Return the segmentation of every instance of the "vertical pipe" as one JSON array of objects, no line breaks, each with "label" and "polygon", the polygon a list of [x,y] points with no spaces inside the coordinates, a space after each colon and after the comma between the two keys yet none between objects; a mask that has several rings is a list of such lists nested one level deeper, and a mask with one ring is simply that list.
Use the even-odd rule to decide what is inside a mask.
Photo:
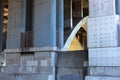
[{"label": "vertical pipe", "polygon": [[62,48],[64,44],[64,0],[57,0],[57,46],[60,48]]},{"label": "vertical pipe", "polygon": [[70,0],[70,22],[71,30],[73,27],[73,22],[72,11],[72,0]]},{"label": "vertical pipe", "polygon": [[4,8],[4,0],[0,0],[0,52],[2,52],[2,42],[3,30],[3,20]]}]

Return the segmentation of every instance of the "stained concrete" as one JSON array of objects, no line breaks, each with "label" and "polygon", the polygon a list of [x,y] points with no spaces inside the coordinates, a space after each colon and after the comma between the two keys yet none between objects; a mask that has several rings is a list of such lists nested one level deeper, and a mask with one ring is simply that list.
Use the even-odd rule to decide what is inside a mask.
[{"label": "stained concrete", "polygon": [[56,46],[56,0],[35,0],[34,3],[33,11],[34,9],[33,14],[34,14],[33,17],[33,24],[34,30],[33,28],[34,34],[34,47],[47,47],[45,46],[49,47],[48,46],[52,47]]},{"label": "stained concrete", "polygon": [[7,29],[8,27],[7,36],[7,49],[20,48],[21,46],[21,32],[24,31],[25,27],[25,21],[24,23],[25,19],[25,16],[27,15],[23,14],[25,11],[24,9],[26,8],[25,5],[25,1],[27,0],[21,1],[23,0],[9,0],[9,8],[8,15],[9,13],[8,20],[8,25]]}]

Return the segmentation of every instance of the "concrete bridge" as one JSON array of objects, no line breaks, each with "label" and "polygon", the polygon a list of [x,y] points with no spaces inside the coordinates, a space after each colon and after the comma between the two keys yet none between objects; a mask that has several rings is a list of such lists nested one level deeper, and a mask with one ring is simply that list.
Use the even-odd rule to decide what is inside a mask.
[{"label": "concrete bridge", "polygon": [[0,0],[0,53],[1,51],[0,58],[1,63],[0,76],[0,80],[120,80],[120,54],[119,56],[120,51],[119,44],[120,46],[119,26],[120,20],[119,22],[120,8],[120,0]]}]

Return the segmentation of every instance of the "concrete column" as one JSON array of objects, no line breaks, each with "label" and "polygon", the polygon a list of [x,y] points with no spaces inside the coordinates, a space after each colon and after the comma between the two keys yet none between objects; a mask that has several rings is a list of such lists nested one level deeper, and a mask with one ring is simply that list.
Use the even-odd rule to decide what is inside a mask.
[{"label": "concrete column", "polygon": [[[120,0],[116,0],[116,14],[120,16]],[[120,47],[120,35],[119,33],[118,35],[118,43]],[[118,31],[120,34],[120,25],[118,27]],[[120,24],[120,20],[119,23]]]},{"label": "concrete column", "polygon": [[57,0],[57,46],[60,48],[62,48],[64,44],[64,0]]},{"label": "concrete column", "polygon": [[119,16],[120,14],[120,0],[116,0],[116,12]]},{"label": "concrete column", "polygon": [[64,3],[65,8],[64,9],[65,13],[64,11],[65,19],[64,17],[65,23],[65,25],[64,23],[66,29],[67,28],[72,28],[73,24],[72,21],[73,23],[72,18],[72,0],[65,0]]},{"label": "concrete column", "polygon": [[3,17],[4,11],[3,13],[4,9],[4,0],[0,0],[0,52],[2,52],[2,37],[3,33],[2,35],[3,31]]},{"label": "concrete column", "polygon": [[83,16],[83,11],[82,7],[83,9],[82,3],[83,5],[83,0],[77,0],[79,1],[75,1],[73,2],[74,6],[73,11],[74,9],[73,18],[73,23],[75,24],[73,24],[75,27],[82,18]]},{"label": "concrete column", "polygon": [[33,26],[34,28],[33,27],[34,31],[33,29],[34,33],[34,47],[56,47],[56,0],[34,0],[34,4],[33,11],[34,12],[33,15]]},{"label": "concrete column", "polygon": [[82,11],[82,0],[77,0],[79,1],[74,1],[74,17],[77,17],[81,18],[83,16]]},{"label": "concrete column", "polygon": [[25,28],[26,24],[25,26],[26,16],[26,0],[9,0],[9,8],[8,6],[9,9],[8,14],[9,12],[8,19],[8,25],[7,40],[7,49],[9,49],[20,48],[21,46],[22,34],[21,36],[22,31],[24,34],[25,30]]}]

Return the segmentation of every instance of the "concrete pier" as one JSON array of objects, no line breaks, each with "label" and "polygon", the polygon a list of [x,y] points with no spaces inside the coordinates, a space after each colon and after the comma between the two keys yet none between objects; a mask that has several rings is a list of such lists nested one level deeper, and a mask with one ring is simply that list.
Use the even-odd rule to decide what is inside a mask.
[{"label": "concrete pier", "polygon": [[33,27],[34,35],[34,47],[56,47],[56,0],[35,0],[34,3],[33,8],[34,6],[33,10],[34,8],[33,15],[34,13],[33,18],[33,25],[34,29]]},{"label": "concrete pier", "polygon": [[25,24],[26,18],[25,20],[26,16],[26,12],[25,14],[26,10],[25,11],[26,7],[26,0],[9,0],[9,10],[8,15],[9,13],[8,20],[8,24],[7,39],[7,47],[6,45],[7,49],[21,48],[21,42],[22,38],[21,35],[22,37],[21,33],[25,31]]}]

